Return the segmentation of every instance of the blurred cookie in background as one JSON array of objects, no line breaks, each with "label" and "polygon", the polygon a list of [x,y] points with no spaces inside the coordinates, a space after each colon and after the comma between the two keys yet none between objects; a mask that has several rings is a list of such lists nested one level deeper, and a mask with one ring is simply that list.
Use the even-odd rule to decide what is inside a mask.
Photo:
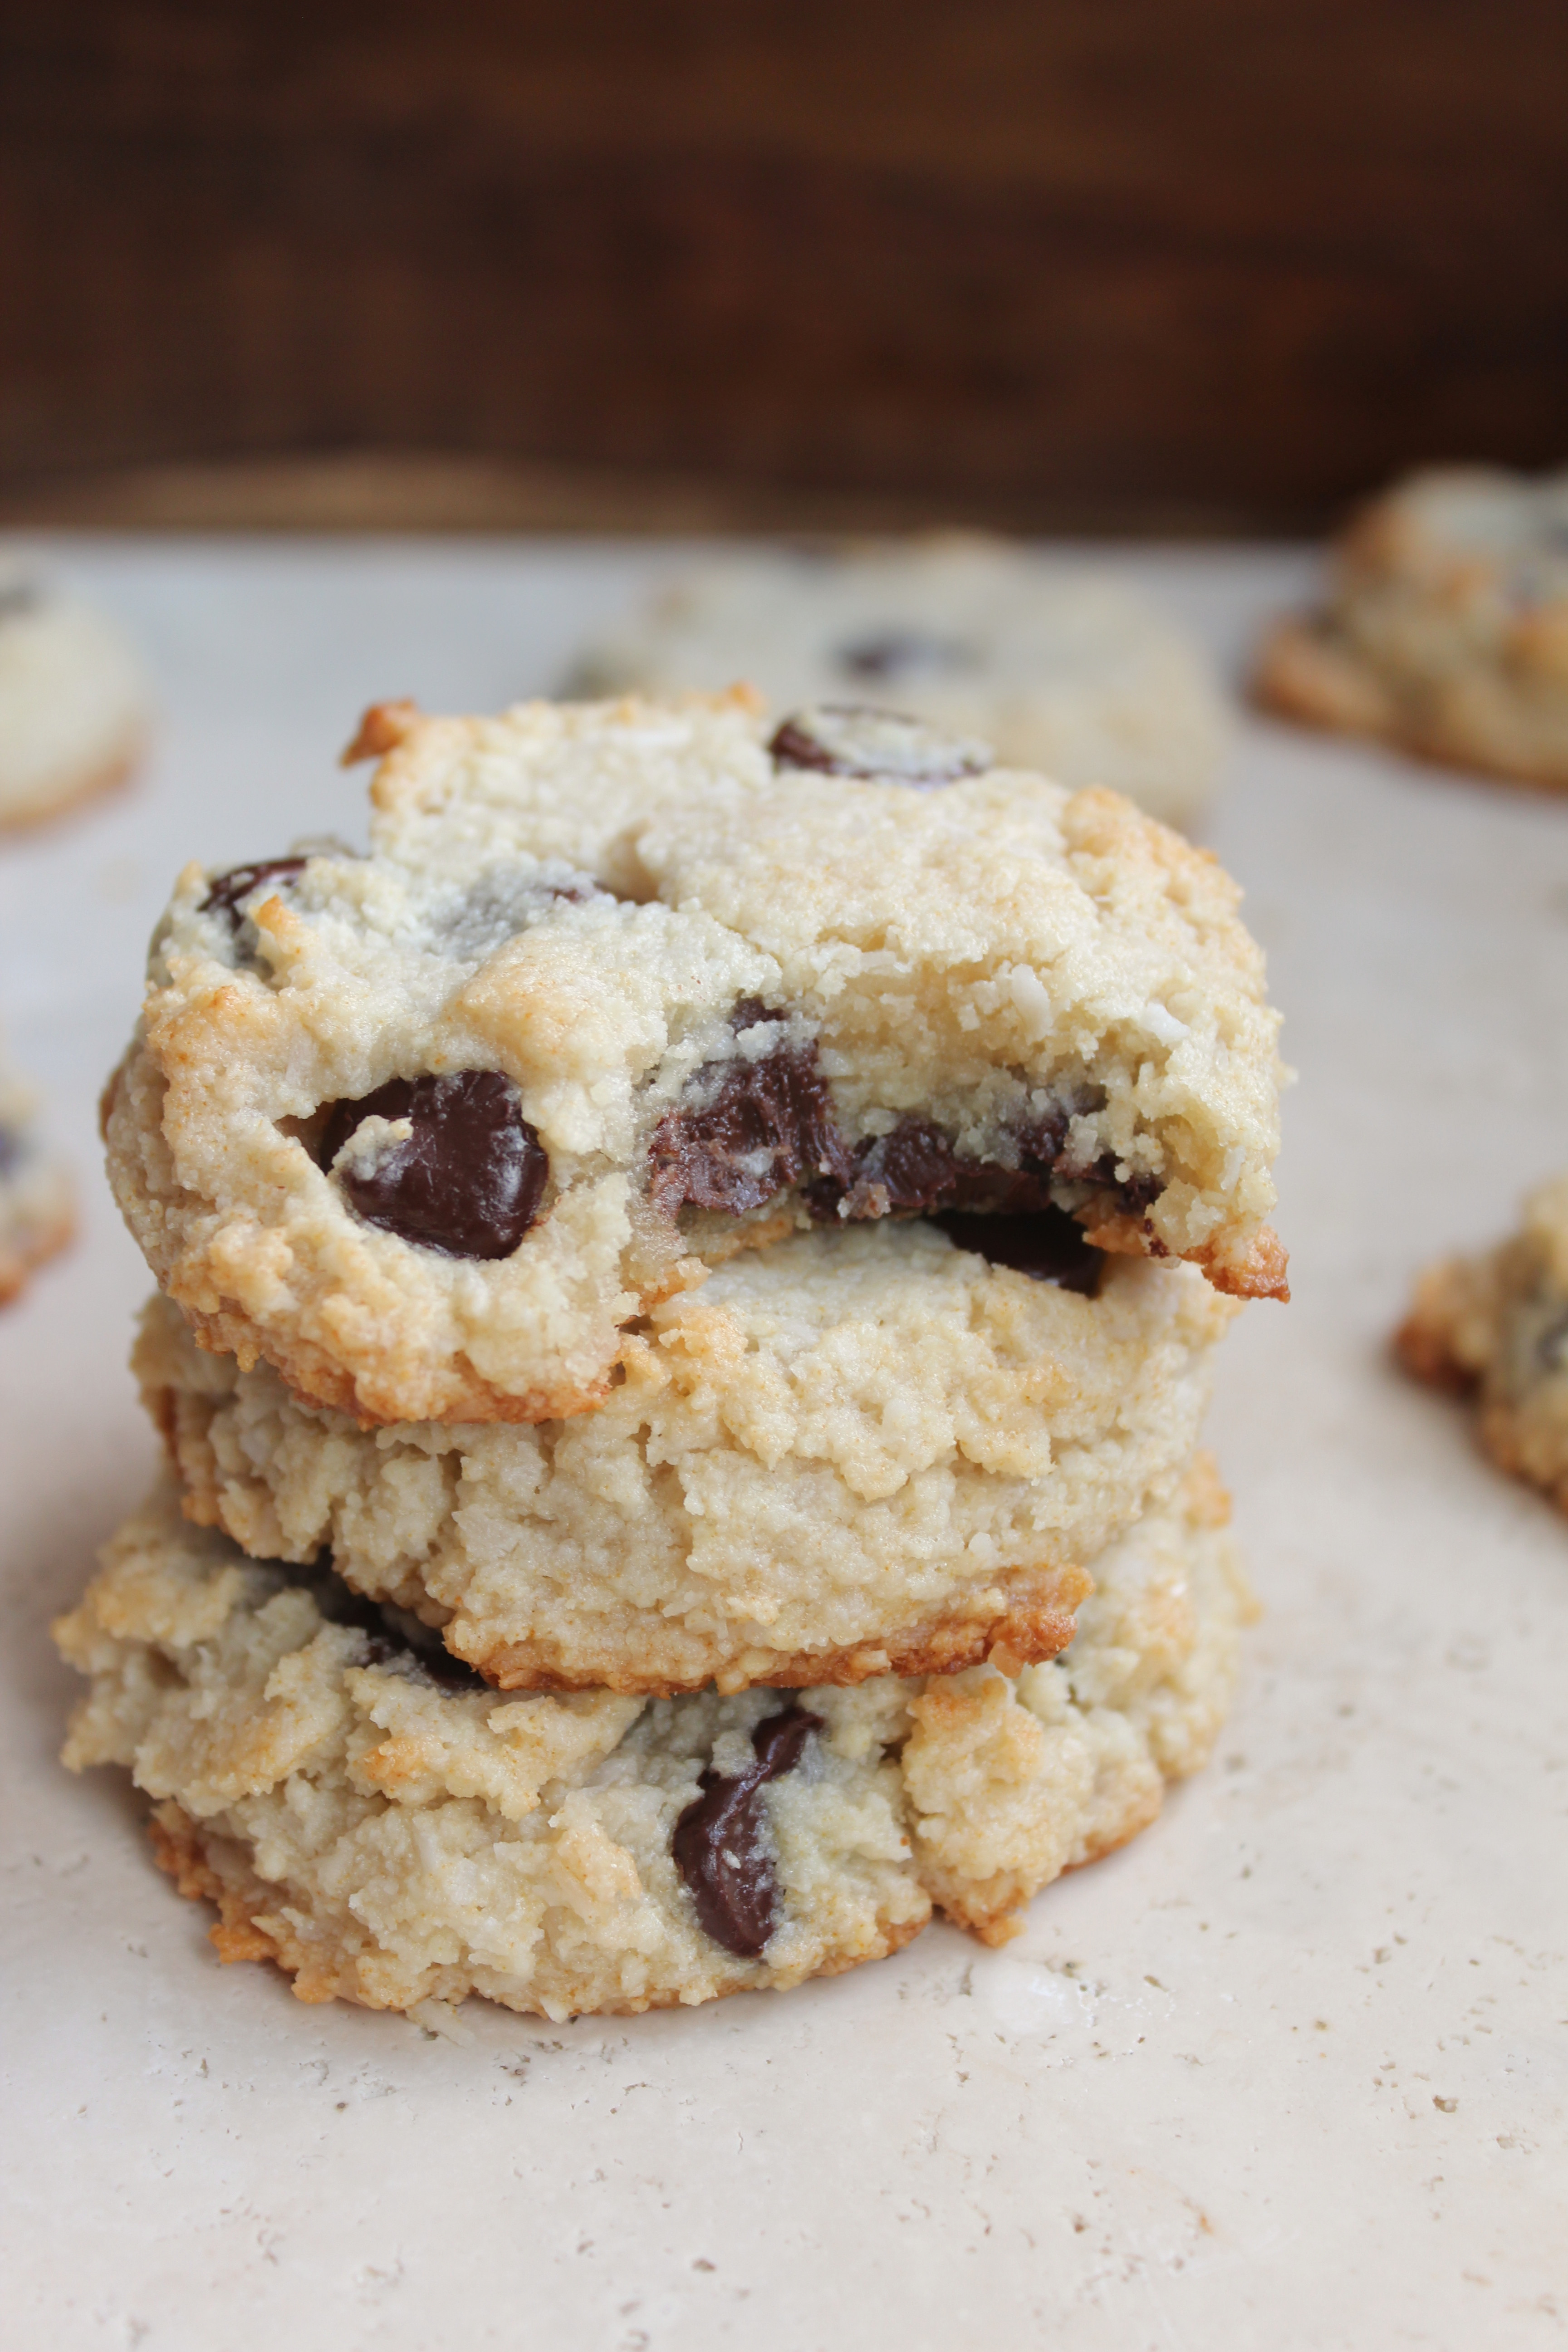
[{"label": "blurred cookie in background", "polygon": [[1279,624],[1265,642],[1256,681],[1258,698],[1275,710],[1323,727],[1377,737],[1428,759],[1540,785],[1568,789],[1568,469],[1534,478],[1500,469],[1455,467],[1418,472],[1366,508],[1353,520],[1336,548],[1328,599],[1321,610]]},{"label": "blurred cookie in background", "polygon": [[117,627],[13,558],[0,559],[0,829],[37,823],[121,782],[137,762],[147,740],[150,719],[148,693],[137,661]]},{"label": "blurred cookie in background", "polygon": [[63,1248],[72,1237],[75,1224],[73,1184],[64,1165],[40,1142],[34,1122],[37,1097],[33,1089],[20,1077],[0,1043],[0,1306],[19,1294],[34,1268]]},{"label": "blurred cookie in background", "polygon": [[1142,597],[1104,578],[1074,572],[1000,541],[954,533],[812,554],[778,551],[713,559],[658,590],[640,612],[580,655],[564,688],[574,694],[718,690],[745,678],[777,709],[858,704],[908,713],[959,735],[982,736],[1001,763],[1038,770],[1074,789],[1108,784],[1163,821],[1188,826],[1211,797],[1228,740],[1227,712],[1203,655]]},{"label": "blurred cookie in background", "polygon": [[1434,1386],[1477,1402],[1482,1443],[1498,1465],[1542,1487],[1563,1510],[1568,1510],[1568,1175],[1540,1187],[1527,1201],[1520,1231],[1481,1255],[1451,1257],[1428,1268],[1420,1278],[1410,1313],[1396,1336],[1396,1349],[1406,1370]]}]

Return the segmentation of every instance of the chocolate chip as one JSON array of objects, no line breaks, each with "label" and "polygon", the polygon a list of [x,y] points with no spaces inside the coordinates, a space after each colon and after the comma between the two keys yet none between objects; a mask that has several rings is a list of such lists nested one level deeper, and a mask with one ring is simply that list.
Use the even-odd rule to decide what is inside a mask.
[{"label": "chocolate chip", "polygon": [[366,1664],[410,1664],[443,1688],[489,1691],[490,1686],[476,1669],[447,1649],[439,1633],[407,1612],[355,1592],[342,1578],[327,1555],[308,1568],[288,1570],[289,1581],[309,1589],[321,1615],[331,1623],[358,1630],[367,1637]]},{"label": "chocolate chip", "polygon": [[786,718],[774,733],[769,747],[775,764],[836,775],[900,782],[917,789],[935,788],[983,772],[993,764],[991,747],[976,740],[952,738],[917,719],[858,706],[816,705]]},{"label": "chocolate chip", "polygon": [[295,881],[303,871],[308,861],[304,856],[290,856],[239,866],[214,879],[198,910],[204,913],[222,911],[226,914],[237,930],[242,919],[238,903],[267,881]]},{"label": "chocolate chip", "polygon": [[1092,1245],[1081,1226],[1062,1209],[1049,1206],[1025,1213],[976,1214],[960,1212],[942,1212],[932,1220],[959,1248],[982,1255],[988,1263],[1018,1271],[1037,1280],[1049,1280],[1068,1290],[1089,1297],[1095,1297],[1106,1261],[1104,1253]]},{"label": "chocolate chip", "polygon": [[920,630],[890,628],[838,647],[835,656],[837,667],[854,677],[878,679],[949,674],[973,668],[977,659],[974,648],[959,640]]},{"label": "chocolate chip", "polygon": [[320,1163],[329,1170],[364,1118],[411,1121],[412,1134],[393,1146],[366,1171],[347,1163],[337,1172],[343,1192],[362,1218],[405,1239],[459,1258],[499,1259],[513,1253],[535,1220],[549,1172],[549,1160],[534,1129],[521,1116],[519,1092],[500,1072],[470,1070],[454,1075],[393,1080],[361,1100],[334,1104],[319,1144]]},{"label": "chocolate chip", "polygon": [[[829,1090],[817,1065],[815,1047],[781,1046],[763,1058],[707,1066],[696,1082],[712,1087],[708,1103],[701,1109],[672,1111],[659,1124],[649,1150],[649,1192],[655,1207],[672,1220],[687,1204],[738,1216],[754,1209],[805,1178],[830,1177],[841,1191],[853,1172],[852,1158],[836,1119]],[[735,1010],[740,1029],[777,1017],[749,1000]]]},{"label": "chocolate chip", "polygon": [[793,1708],[763,1720],[752,1735],[756,1764],[737,1777],[725,1779],[709,1769],[700,1776],[703,1793],[682,1811],[672,1836],[672,1854],[706,1935],[739,1958],[759,1958],[774,1930],[777,1905],[777,1882],[763,1836],[763,1787],[795,1767],[810,1732],[821,1728],[821,1717]]},{"label": "chocolate chip", "polygon": [[907,1115],[889,1135],[861,1144],[856,1150],[853,1180],[847,1191],[826,1179],[810,1188],[813,1214],[855,1222],[891,1213],[922,1213],[939,1208],[1020,1213],[1051,1207],[1051,1173],[1066,1136],[1066,1111],[1054,1111],[1029,1120],[1016,1129],[1017,1166],[960,1157],[949,1137],[931,1120]]}]

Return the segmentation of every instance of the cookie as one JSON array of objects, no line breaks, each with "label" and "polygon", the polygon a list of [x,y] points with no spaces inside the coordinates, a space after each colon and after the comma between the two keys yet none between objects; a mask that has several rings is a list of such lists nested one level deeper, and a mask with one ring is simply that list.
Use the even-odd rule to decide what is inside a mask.
[{"label": "cookie", "polygon": [[75,1231],[74,1187],[65,1165],[40,1142],[34,1121],[37,1097],[6,1059],[0,1047],[0,1306],[18,1295],[34,1269],[66,1246]]},{"label": "cookie", "polygon": [[1363,512],[1342,541],[1328,603],[1321,612],[1279,625],[1266,643],[1257,680],[1260,698],[1277,710],[1328,727],[1378,737],[1433,760],[1553,788],[1568,788],[1568,471],[1534,478],[1480,467],[1431,470],[1411,477]]},{"label": "cookie", "polygon": [[1066,1212],[1106,1250],[1192,1259],[1228,1294],[1286,1296],[1283,1253],[1268,1226],[1280,1071],[1260,955],[1236,915],[1237,891],[1215,863],[1109,793],[1074,794],[902,719],[802,712],[775,727],[738,699],[688,705],[524,706],[494,719],[421,719],[403,706],[373,712],[356,750],[379,748],[370,856],[310,850],[214,877],[188,867],[155,940],[142,1024],[104,1104],[110,1169],[121,1206],[157,1278],[208,1344],[276,1367],[298,1394],[375,1422],[558,1419],[603,1402],[635,1319],[743,1244],[924,1211],[1037,1217],[1047,1247]]},{"label": "cookie", "polygon": [[123,780],[144,749],[149,719],[146,693],[138,665],[117,630],[93,610],[9,563],[0,568],[0,827],[29,824],[49,816]]},{"label": "cookie", "polygon": [[671,1693],[704,1685],[851,1683],[890,1672],[944,1671],[997,1654],[1019,1663],[1051,1655],[1068,1640],[1087,1561],[1182,1476],[1207,1400],[1214,1345],[1237,1309],[1191,1269],[1080,1250],[1097,1296],[992,1265],[922,1220],[801,1235],[729,1261],[702,1287],[658,1305],[623,1351],[623,1379],[595,1412],[539,1425],[426,1423],[365,1430],[348,1414],[297,1402],[276,1372],[198,1350],[176,1309],[159,1297],[147,1309],[134,1360],[146,1403],[167,1437],[195,1520],[221,1526],[254,1557],[308,1563],[327,1553],[353,1587],[439,1624],[451,1649],[501,1686]]},{"label": "cookie", "polygon": [[1395,1337],[1398,1352],[1407,1370],[1434,1386],[1477,1400],[1482,1441],[1500,1466],[1541,1486],[1568,1511],[1568,1176],[1542,1186],[1527,1202],[1521,1232],[1481,1256],[1450,1258],[1428,1269],[1419,1282],[1410,1314]]},{"label": "cookie", "polygon": [[665,585],[629,623],[584,652],[574,669],[571,692],[719,690],[745,678],[778,708],[865,701],[909,713],[956,736],[978,736],[993,745],[1002,763],[1042,772],[1072,789],[1107,785],[1169,824],[1189,825],[1210,799],[1228,741],[1228,718],[1202,654],[1139,595],[1102,577],[1070,572],[1000,541],[952,534],[829,554],[754,554],[713,561]]},{"label": "cookie", "polygon": [[1006,1939],[1029,1897],[1059,1873],[1116,1847],[1155,1817],[1165,1783],[1205,1761],[1228,1705],[1247,1598],[1213,1471],[1200,1463],[1178,1497],[1102,1558],[1071,1649],[1010,1679],[990,1665],[931,1682],[888,1677],[845,1688],[640,1699],[605,1693],[504,1699],[453,1662],[413,1620],[355,1600],[333,1575],[254,1565],[222,1536],[183,1522],[172,1489],[121,1530],[81,1605],[54,1628],[62,1653],[92,1684],[72,1719],[66,1763],[122,1765],[154,1802],[153,1838],[183,1892],[216,1902],[223,1958],[277,1959],[301,1997],[398,2009],[477,1991],[515,2009],[552,2016],[647,2010],[834,1973],[896,1949],[940,1909],[992,1943]]}]

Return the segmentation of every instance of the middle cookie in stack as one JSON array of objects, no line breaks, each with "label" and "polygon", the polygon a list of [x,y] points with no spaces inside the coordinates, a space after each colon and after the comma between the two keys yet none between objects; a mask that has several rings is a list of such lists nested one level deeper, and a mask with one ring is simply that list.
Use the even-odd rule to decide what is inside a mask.
[{"label": "middle cookie in stack", "polygon": [[[282,1597],[157,1529],[118,1556],[68,1635],[96,1686],[72,1754],[123,1758],[156,1796],[184,1885],[216,1895],[307,1983],[374,2001],[416,1998],[372,1919],[398,1809],[429,1801],[430,1741],[338,1749],[342,1713],[372,1667],[424,1687],[432,1645],[497,1698],[485,1720],[497,1739],[522,1739],[544,1693],[718,1707],[700,1788],[665,1823],[655,1877],[674,1958],[650,1961],[646,1921],[616,1962],[602,1934],[575,1990],[558,1920],[539,1985],[514,1954],[503,1989],[455,1948],[440,1968],[517,2004],[642,2006],[844,1965],[900,1940],[894,1916],[802,1963],[795,1880],[748,1925],[745,1884],[784,1869],[784,1784],[814,1787],[846,1738],[823,1694],[882,1691],[892,1753],[948,1689],[963,1731],[951,1790],[920,1823],[965,1815],[960,1876],[991,1883],[1018,1806],[1053,1801],[990,1750],[984,1696],[1064,1650],[1078,1606],[1129,1528],[1173,1511],[1195,1545],[1191,1464],[1214,1345],[1242,1297],[1284,1294],[1283,1254],[1267,1228],[1279,1069],[1259,961],[1220,869],[1120,800],[990,768],[984,748],[866,712],[805,711],[769,733],[743,700],[527,709],[487,723],[373,713],[374,854],[296,856],[213,879],[190,869],[157,940],[143,1027],[105,1103],[112,1178],[165,1295],[148,1313],[137,1365],[196,1518],[262,1561],[307,1567],[350,1607],[290,1601],[280,1622],[327,1675],[319,1689],[267,1631]],[[998,1923],[1074,1850],[979,1901],[921,1881],[956,1916]],[[398,1947],[419,1938],[420,1880],[399,1863]],[[628,1901],[647,1858],[633,1836],[605,1864]],[[369,1602],[379,1626],[365,1661],[332,1628]],[[566,1821],[576,1782],[541,1768],[549,1824]],[[864,1850],[914,1834],[907,1790]],[[355,1827],[322,1849],[346,1773]],[[446,1896],[426,1940],[462,1943]],[[468,1769],[433,1731],[455,1802]],[[744,1964],[697,1965],[694,1937]],[[588,1785],[616,1784],[608,1749]]]}]

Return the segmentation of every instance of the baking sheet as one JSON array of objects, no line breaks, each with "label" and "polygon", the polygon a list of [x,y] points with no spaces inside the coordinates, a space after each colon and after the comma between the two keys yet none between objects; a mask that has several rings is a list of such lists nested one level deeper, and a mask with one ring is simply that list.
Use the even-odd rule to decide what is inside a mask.
[{"label": "baking sheet", "polygon": [[[961,2347],[1557,2346],[1568,2324],[1568,1524],[1480,1461],[1462,1411],[1402,1383],[1384,1347],[1420,1262],[1503,1228],[1523,1187],[1567,1160],[1568,808],[1254,720],[1245,726],[1212,839],[1246,885],[1302,1080],[1289,1101],[1279,1225],[1292,1251],[1293,1305],[1253,1307],[1226,1348],[1211,1424],[1265,1612],[1216,1760],[1131,1848],[1046,1892],[1002,1952],[938,1925],[895,1958],[829,1983],[677,2013],[556,2027],[468,2002],[458,2043],[390,2016],[297,2004],[273,1971],[216,1964],[206,1924],[155,1872],[122,1778],[68,1779],[54,1762],[73,1685],[45,1636],[154,1460],[123,1361],[147,1277],[99,1175],[93,1101],[132,1019],[146,936],[179,865],[264,857],[304,831],[362,837],[363,778],[332,765],[363,702],[410,691],[431,708],[489,707],[552,682],[584,625],[617,608],[670,552],[648,544],[75,541],[45,549],[58,570],[132,626],[153,670],[163,714],[155,757],[138,786],[61,827],[0,847],[0,1006],[82,1174],[82,1241],[0,1324],[0,1515],[9,1638],[4,1647],[6,2342],[32,2348],[568,2347],[622,2352]],[[1114,559],[1237,664],[1258,621],[1311,576],[1300,553],[1128,551]]]}]

